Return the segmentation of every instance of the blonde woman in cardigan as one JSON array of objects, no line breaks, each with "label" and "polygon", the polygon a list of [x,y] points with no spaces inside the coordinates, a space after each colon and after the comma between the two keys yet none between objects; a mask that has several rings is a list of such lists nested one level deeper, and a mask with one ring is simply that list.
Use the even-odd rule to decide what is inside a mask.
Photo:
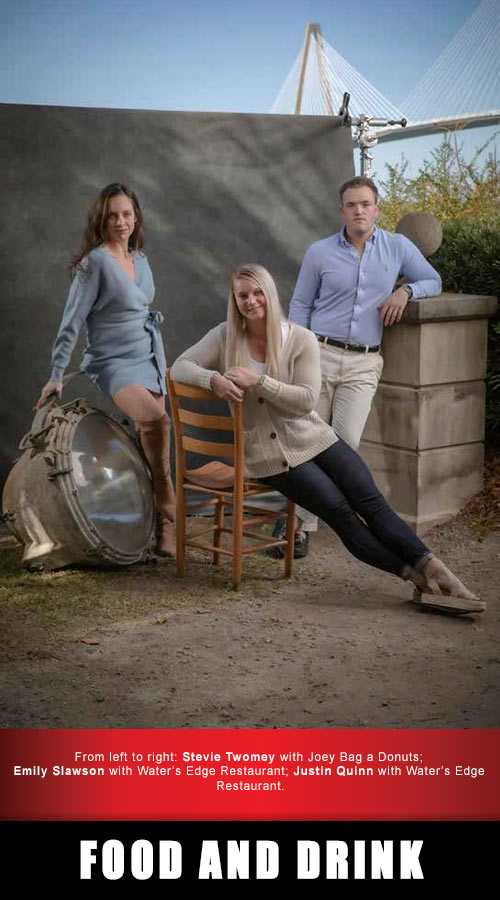
[{"label": "blonde woman in cardigan", "polygon": [[262,480],[298,504],[314,513],[333,528],[351,553],[362,561],[415,583],[420,601],[423,593],[447,596],[446,609],[450,609],[450,598],[455,598],[455,612],[482,612],[485,606],[445,566],[397,515],[378,490],[364,462],[314,411],[320,390],[319,344],[311,331],[284,320],[274,280],[261,265],[251,264],[238,268],[231,279],[227,320],[210,331],[195,345],[182,354],[172,368],[172,379],[211,389],[220,397],[230,402],[244,403],[245,465],[248,477]]}]

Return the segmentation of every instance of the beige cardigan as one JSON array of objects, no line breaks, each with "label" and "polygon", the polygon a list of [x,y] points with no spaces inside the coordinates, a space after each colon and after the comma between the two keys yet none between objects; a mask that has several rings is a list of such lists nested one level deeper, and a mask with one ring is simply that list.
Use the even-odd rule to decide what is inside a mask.
[{"label": "beige cardigan", "polygon": [[[314,410],[319,396],[321,380],[319,346],[314,334],[301,326],[290,323],[290,331],[279,361],[280,381],[265,374],[261,384],[245,393],[243,404],[245,468],[248,477],[259,478],[282,473],[311,459],[338,440],[333,429],[324,422]],[[225,351],[226,325],[225,321],[212,329],[196,344],[184,352],[173,365],[170,373],[173,380],[197,385],[211,390],[210,380],[215,371],[223,373],[225,369]]]},{"label": "beige cardigan", "polygon": [[[309,460],[337,441],[336,433],[314,411],[319,395],[321,380],[318,342],[310,330],[290,323],[290,332],[280,357],[280,381],[265,374],[261,384],[246,392],[243,404],[245,467],[248,478],[263,478],[267,475],[276,475]],[[210,331],[196,344],[184,352],[174,364],[170,373],[174,381],[181,381],[210,389],[210,380],[214,372],[225,372],[226,321]]]}]

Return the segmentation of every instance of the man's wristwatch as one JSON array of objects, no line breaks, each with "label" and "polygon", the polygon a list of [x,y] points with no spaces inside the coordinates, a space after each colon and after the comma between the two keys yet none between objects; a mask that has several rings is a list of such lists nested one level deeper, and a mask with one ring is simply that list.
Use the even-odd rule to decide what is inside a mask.
[{"label": "man's wristwatch", "polygon": [[408,284],[405,284],[402,286],[407,293],[408,297],[408,300],[411,300],[413,297],[413,291],[412,287]]}]

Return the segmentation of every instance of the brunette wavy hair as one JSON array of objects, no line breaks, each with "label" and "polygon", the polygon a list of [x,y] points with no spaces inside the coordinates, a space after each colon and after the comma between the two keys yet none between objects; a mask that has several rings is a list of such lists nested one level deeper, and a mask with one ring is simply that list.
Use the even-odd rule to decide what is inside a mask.
[{"label": "brunette wavy hair", "polygon": [[92,250],[102,245],[107,238],[107,230],[106,226],[109,200],[118,195],[124,195],[132,200],[136,221],[135,228],[129,240],[129,250],[142,250],[144,243],[143,218],[141,209],[136,193],[122,183],[116,182],[104,187],[94,202],[88,213],[87,226],[83,235],[80,251],[74,257],[71,264],[71,271],[73,275],[80,270],[82,261]]}]

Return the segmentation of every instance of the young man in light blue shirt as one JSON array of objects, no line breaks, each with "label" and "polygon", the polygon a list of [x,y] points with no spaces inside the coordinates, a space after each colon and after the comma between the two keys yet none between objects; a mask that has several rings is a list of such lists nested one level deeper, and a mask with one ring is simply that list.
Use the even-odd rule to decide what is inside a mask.
[{"label": "young man in light blue shirt", "polygon": [[[379,212],[377,187],[371,179],[359,176],[346,182],[340,189],[341,209],[344,225],[341,231],[311,245],[306,251],[290,306],[289,315],[290,320],[311,329],[319,339],[322,373],[322,386],[317,411],[352,448],[357,449],[383,368],[383,360],[379,352],[383,329],[400,321],[408,300],[438,295],[441,291],[441,278],[412,242],[402,235],[385,231],[375,226]],[[317,520],[308,513],[298,509],[304,528],[296,531],[295,556],[299,557],[307,555],[308,530],[316,530]],[[409,282],[393,289],[400,274]]]}]

